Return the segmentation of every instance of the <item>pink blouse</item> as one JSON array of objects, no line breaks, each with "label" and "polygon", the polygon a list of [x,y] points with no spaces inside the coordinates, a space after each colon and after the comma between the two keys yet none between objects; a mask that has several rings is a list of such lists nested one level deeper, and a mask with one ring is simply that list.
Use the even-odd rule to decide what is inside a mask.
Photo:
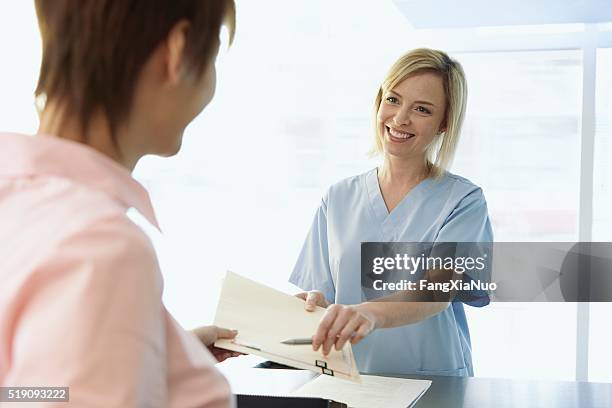
[{"label": "pink blouse", "polygon": [[[224,407],[233,405],[228,383],[214,366],[214,358],[192,333],[184,331],[162,304],[163,282],[155,252],[149,239],[126,215],[127,209],[134,208],[157,228],[157,223],[147,192],[122,166],[87,146],[53,137],[0,134],[0,386],[69,386],[70,406],[95,407]],[[53,407],[55,403],[44,403],[44,407]]]}]

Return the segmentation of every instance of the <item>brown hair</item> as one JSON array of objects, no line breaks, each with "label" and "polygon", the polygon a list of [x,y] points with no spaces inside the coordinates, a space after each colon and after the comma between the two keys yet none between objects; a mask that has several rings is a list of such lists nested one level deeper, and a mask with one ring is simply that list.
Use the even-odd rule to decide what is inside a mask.
[{"label": "brown hair", "polygon": [[190,71],[201,76],[213,61],[217,48],[219,34],[222,24],[228,27],[231,44],[235,27],[235,0],[36,0],[35,4],[41,33],[43,54],[39,78],[35,94],[47,101],[61,101],[69,111],[76,114],[85,134],[94,110],[101,108],[106,115],[113,136],[119,124],[129,115],[136,80],[142,68],[154,50],[167,36],[172,27],[181,20],[187,20],[190,25],[185,51],[185,62]]}]

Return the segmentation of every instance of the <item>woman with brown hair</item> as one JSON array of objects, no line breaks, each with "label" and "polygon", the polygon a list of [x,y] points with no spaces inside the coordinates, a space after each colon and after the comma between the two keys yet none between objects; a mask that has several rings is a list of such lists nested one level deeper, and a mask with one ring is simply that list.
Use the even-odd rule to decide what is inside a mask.
[{"label": "woman with brown hair", "polygon": [[[218,337],[235,337],[234,331],[205,326],[190,334],[179,326],[162,304],[162,278],[154,249],[146,234],[125,215],[133,207],[153,225],[158,226],[147,192],[130,174],[140,158],[147,154],[170,156],[179,150],[184,129],[211,100],[215,89],[215,58],[218,52],[220,28],[225,25],[233,39],[235,16],[234,0],[36,0],[36,6],[43,46],[42,64],[36,94],[44,102],[37,136],[0,134],[0,276],[3,292],[0,298],[0,386],[67,386],[72,405],[89,407],[226,406],[232,403],[228,384],[214,366],[215,360],[202,344],[210,348]],[[232,353],[211,349],[220,361]]]}]

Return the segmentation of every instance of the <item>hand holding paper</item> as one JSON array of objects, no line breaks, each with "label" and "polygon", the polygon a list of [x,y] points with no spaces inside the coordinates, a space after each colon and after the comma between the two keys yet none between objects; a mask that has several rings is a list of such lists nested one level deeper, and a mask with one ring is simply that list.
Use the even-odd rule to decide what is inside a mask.
[{"label": "hand holding paper", "polygon": [[355,344],[359,342],[373,330],[376,326],[376,320],[373,314],[365,308],[366,304],[352,305],[345,305],[335,304],[328,307],[313,337],[312,342],[314,350],[318,350],[322,346],[323,355],[327,355],[334,346],[336,350],[342,349],[346,343]]},{"label": "hand holding paper", "polygon": [[324,356],[321,351],[314,351],[310,345],[288,345],[281,342],[286,339],[309,337],[315,332],[326,309],[318,308],[312,312],[305,311],[303,301],[295,297],[257,283],[229,271],[224,280],[215,318],[214,324],[218,326],[236,328],[240,334],[233,340],[218,340],[214,346],[235,351],[257,355],[279,363],[298,368],[308,369],[330,375],[359,382],[359,373],[353,355],[350,343],[347,343],[340,351],[332,349],[328,355]]},{"label": "hand holding paper", "polygon": [[322,292],[317,290],[313,290],[311,291],[298,293],[295,296],[305,301],[305,310],[310,311],[314,311],[318,307],[326,308],[331,304],[327,300]]}]

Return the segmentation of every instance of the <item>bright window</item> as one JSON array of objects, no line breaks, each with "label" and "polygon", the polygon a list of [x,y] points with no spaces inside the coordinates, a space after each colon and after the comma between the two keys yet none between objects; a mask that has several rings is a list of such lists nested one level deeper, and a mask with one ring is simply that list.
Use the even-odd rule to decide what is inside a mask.
[{"label": "bright window", "polygon": [[[612,242],[612,164],[610,160],[612,153],[612,48],[597,49],[597,72],[595,152],[594,162],[593,211],[593,241]],[[612,326],[609,321],[612,314],[612,303],[596,303],[591,305],[591,311],[589,343],[589,381],[612,382],[612,370],[609,365],[612,360],[612,351],[610,347],[612,343]]]},{"label": "bright window", "polygon": [[[469,82],[469,100],[465,125],[454,171],[473,180],[483,187],[493,222],[496,241],[570,241],[578,239],[578,205],[580,174],[580,134],[582,75],[581,52],[576,50],[560,51],[464,53],[455,55],[463,64]],[[467,308],[472,335],[476,376],[503,377],[510,375],[516,378],[542,378],[572,380],[575,376],[575,360],[567,357],[576,353],[576,304],[495,303],[483,309]]]}]

